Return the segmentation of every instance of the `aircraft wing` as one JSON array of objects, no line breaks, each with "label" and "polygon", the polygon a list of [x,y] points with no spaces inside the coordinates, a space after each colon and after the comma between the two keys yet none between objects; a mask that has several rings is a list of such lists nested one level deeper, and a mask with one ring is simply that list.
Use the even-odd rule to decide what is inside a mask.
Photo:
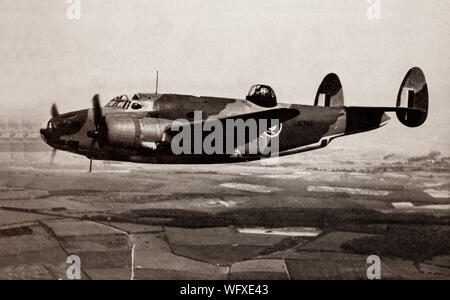
[{"label": "aircraft wing", "polygon": [[346,109],[361,110],[377,112],[424,112],[425,110],[417,108],[396,107],[366,107],[352,106],[348,106],[350,107],[346,107]]},{"label": "aircraft wing", "polygon": [[202,122],[204,123],[218,121],[224,123],[228,120],[235,120],[233,121],[240,120],[246,121],[252,119],[258,122],[260,120],[278,120],[280,124],[298,116],[301,112],[297,109],[287,108],[280,108],[278,109],[273,109],[255,112],[246,114],[236,115],[226,117],[215,120],[213,119],[209,119]]},{"label": "aircraft wing", "polygon": [[[297,109],[287,108],[279,108],[277,109],[273,109],[244,114],[229,116],[217,119],[210,119],[202,120],[201,122],[197,121],[186,123],[181,123],[174,127],[178,130],[173,130],[173,128],[169,128],[165,131],[168,137],[172,138],[182,130],[188,129],[194,132],[196,126],[200,126],[203,128],[221,124],[224,131],[224,136],[226,133],[226,127],[227,121],[236,121],[241,120],[245,122],[251,120],[255,120],[257,125],[258,136],[262,134],[268,130],[268,128],[259,126],[259,120],[265,120],[270,128],[272,120],[277,120],[279,124],[281,124],[294,118],[298,116],[301,112]],[[248,136],[246,136],[245,143],[249,143]],[[235,145],[238,147],[243,145]],[[189,127],[191,128],[184,128]]]}]

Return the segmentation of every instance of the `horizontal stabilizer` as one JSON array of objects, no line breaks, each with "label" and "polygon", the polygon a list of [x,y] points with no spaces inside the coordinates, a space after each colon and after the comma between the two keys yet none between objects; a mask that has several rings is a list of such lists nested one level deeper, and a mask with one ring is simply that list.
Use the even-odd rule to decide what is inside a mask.
[{"label": "horizontal stabilizer", "polygon": [[359,132],[364,130],[377,128],[385,124],[388,119],[386,112],[395,112],[400,122],[406,126],[411,127],[417,127],[423,124],[427,118],[429,102],[429,98],[427,85],[424,73],[420,68],[415,67],[410,70],[405,77],[402,83],[398,94],[396,107],[346,107],[347,115],[347,132]]}]

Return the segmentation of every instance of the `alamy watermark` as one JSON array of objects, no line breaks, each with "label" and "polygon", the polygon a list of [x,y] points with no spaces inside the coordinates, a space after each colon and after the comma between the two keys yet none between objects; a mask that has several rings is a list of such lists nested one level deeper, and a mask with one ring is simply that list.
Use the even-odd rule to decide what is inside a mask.
[{"label": "alamy watermark", "polygon": [[369,7],[367,10],[367,16],[369,20],[381,20],[382,16],[381,13],[382,11],[381,0],[367,0],[368,5],[369,3]]},{"label": "alamy watermark", "polygon": [[66,0],[68,5],[69,5],[67,9],[66,14],[67,19],[72,20],[80,20],[81,18],[81,0]]},{"label": "alamy watermark", "polygon": [[[382,10],[382,0],[366,0],[369,6],[366,13],[369,20],[381,20],[382,16],[381,14]],[[69,5],[66,12],[66,15],[69,20],[80,20],[81,18],[81,0],[66,0],[68,5]]]},{"label": "alamy watermark", "polygon": [[[66,271],[66,275],[67,279],[72,280],[81,280],[81,259],[75,255],[70,255],[66,260],[66,262],[69,266]],[[366,263],[370,265],[367,270],[366,277],[370,280],[381,280],[381,260],[379,256],[375,255],[368,256]],[[132,274],[132,278],[135,276]],[[133,274],[133,268],[132,271]]]},{"label": "alamy watermark", "polygon": [[74,255],[70,255],[66,260],[66,263],[70,265],[69,266],[66,271],[66,275],[67,279],[72,280],[80,280],[81,278],[81,260],[78,256]]},{"label": "alamy watermark", "polygon": [[240,157],[247,155],[254,155],[270,158],[278,157],[279,151],[279,137],[282,130],[282,125],[278,119],[273,119],[269,120],[265,119],[256,120],[251,118],[246,120],[240,119],[231,119],[219,120],[215,119],[205,120],[202,119],[203,113],[200,111],[194,111],[194,120],[191,124],[188,120],[182,119],[175,120],[172,124],[171,128],[172,132],[178,132],[172,139],[171,144],[172,153],[176,155],[226,155]]},{"label": "alamy watermark", "polygon": [[370,264],[369,268],[367,270],[367,278],[370,280],[380,280],[381,278],[381,260],[379,256],[374,255],[367,257],[367,264]]}]

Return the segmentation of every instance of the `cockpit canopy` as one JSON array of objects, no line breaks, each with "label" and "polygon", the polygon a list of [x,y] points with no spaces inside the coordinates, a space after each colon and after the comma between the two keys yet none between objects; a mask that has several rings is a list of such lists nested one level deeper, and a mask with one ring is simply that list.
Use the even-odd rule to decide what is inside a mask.
[{"label": "cockpit canopy", "polygon": [[271,108],[277,106],[277,99],[276,95],[274,91],[270,86],[258,84],[251,87],[247,96],[246,99],[251,102],[257,105],[262,107]]},{"label": "cockpit canopy", "polygon": [[112,99],[105,107],[113,107],[122,108],[126,109],[128,102],[130,102],[128,96],[126,95],[120,95],[122,96],[118,96]]},{"label": "cockpit canopy", "polygon": [[152,99],[149,95],[145,94],[135,94],[131,99],[126,95],[124,95],[118,96],[112,99],[105,107],[110,108],[121,108],[124,110],[138,110],[142,109],[144,107],[144,103],[140,100],[144,98],[148,99]]}]

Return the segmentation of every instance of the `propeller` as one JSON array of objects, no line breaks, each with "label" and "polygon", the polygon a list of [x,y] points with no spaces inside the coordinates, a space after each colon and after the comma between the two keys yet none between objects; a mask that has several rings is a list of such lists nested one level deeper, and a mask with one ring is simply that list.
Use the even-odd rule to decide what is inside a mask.
[{"label": "propeller", "polygon": [[88,131],[87,136],[93,139],[92,144],[93,146],[96,142],[102,149],[107,142],[107,135],[108,131],[107,125],[102,113],[102,109],[100,103],[100,98],[97,93],[92,99],[93,105],[93,113],[95,129],[94,131]]},{"label": "propeller", "polygon": [[[55,127],[58,122],[60,118],[60,115],[57,107],[55,103],[54,103],[51,108],[50,112],[52,117],[52,121]],[[56,148],[52,148],[50,163],[53,165],[57,150]],[[42,131],[41,129],[41,133],[42,135]]]},{"label": "propeller", "polygon": [[55,158],[55,157],[57,153],[57,149],[53,148],[51,156],[51,164],[53,165]]},{"label": "propeller", "polygon": [[51,114],[53,119],[55,119],[55,120],[60,118],[60,115],[57,107],[56,104],[53,104],[51,108]]},{"label": "propeller", "polygon": [[51,108],[51,113],[53,125],[57,128],[60,120],[60,115],[57,107],[55,103],[54,103]]}]

